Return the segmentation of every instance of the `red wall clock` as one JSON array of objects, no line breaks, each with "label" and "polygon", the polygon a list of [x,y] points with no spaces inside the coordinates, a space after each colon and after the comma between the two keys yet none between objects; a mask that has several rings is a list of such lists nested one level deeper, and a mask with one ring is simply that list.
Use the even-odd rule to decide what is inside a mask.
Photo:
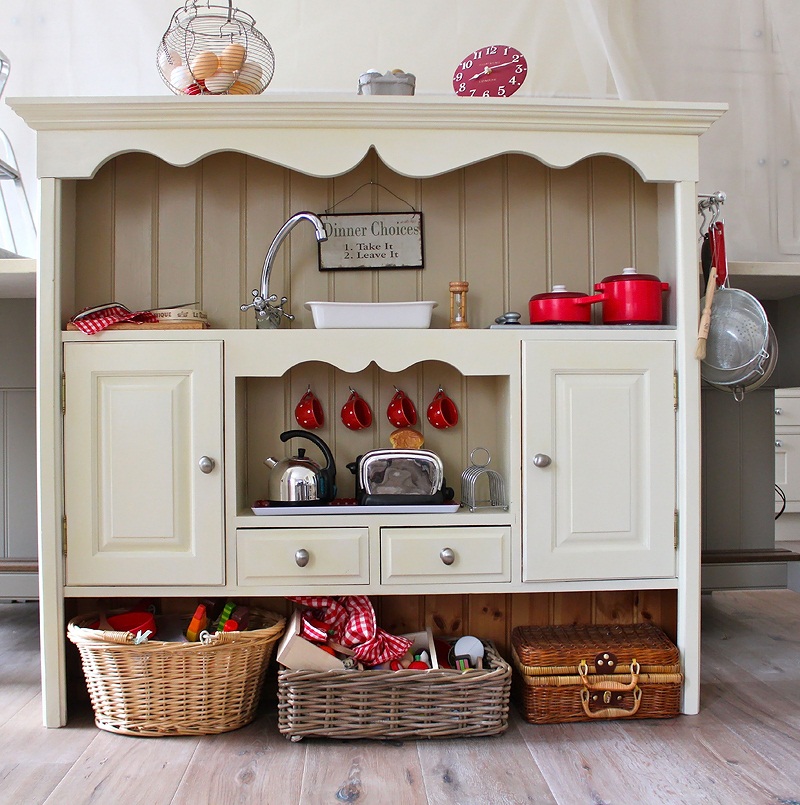
[{"label": "red wall clock", "polygon": [[519,50],[506,45],[489,45],[467,55],[457,66],[453,76],[453,88],[457,95],[467,97],[508,97],[514,94],[521,86],[527,74],[527,61]]}]

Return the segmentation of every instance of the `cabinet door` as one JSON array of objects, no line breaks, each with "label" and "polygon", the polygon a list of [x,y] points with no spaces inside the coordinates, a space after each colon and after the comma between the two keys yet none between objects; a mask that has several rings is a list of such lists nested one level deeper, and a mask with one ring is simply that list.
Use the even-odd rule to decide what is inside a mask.
[{"label": "cabinet door", "polygon": [[67,547],[66,575],[67,585],[92,585],[223,584],[222,349],[221,342],[149,343],[68,343],[64,349],[66,404],[64,426],[65,509],[67,518]]},{"label": "cabinet door", "polygon": [[790,513],[800,512],[800,433],[792,433],[778,432],[775,439],[775,482],[781,489],[786,497],[785,512]]},{"label": "cabinet door", "polygon": [[675,433],[673,344],[665,342],[564,342],[526,343],[523,348],[523,497],[525,538],[523,568],[524,581],[669,577],[675,576],[674,524],[675,520]]}]

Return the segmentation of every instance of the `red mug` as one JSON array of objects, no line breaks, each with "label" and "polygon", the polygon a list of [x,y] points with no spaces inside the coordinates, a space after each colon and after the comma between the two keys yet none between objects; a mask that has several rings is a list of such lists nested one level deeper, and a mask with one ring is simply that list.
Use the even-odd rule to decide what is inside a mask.
[{"label": "red mug", "polygon": [[417,424],[417,414],[415,406],[409,397],[401,390],[395,386],[395,394],[392,398],[387,409],[387,417],[390,423],[397,428],[409,427]]},{"label": "red mug", "polygon": [[322,427],[324,423],[324,414],[321,404],[309,386],[307,392],[303,395],[295,408],[295,416],[296,420],[301,427],[311,430]]},{"label": "red mug", "polygon": [[454,402],[446,395],[441,386],[439,386],[438,390],[427,410],[427,417],[429,422],[435,427],[439,429],[444,429],[452,427],[458,423],[458,410]]},{"label": "red mug", "polygon": [[352,430],[358,430],[366,428],[370,426],[372,422],[372,412],[368,404],[355,390],[350,387],[351,394],[341,410],[341,418],[346,427]]}]

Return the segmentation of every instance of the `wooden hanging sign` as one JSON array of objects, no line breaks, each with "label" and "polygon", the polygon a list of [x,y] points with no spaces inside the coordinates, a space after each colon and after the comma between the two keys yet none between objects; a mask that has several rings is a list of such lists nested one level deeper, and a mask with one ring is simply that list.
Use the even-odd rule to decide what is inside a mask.
[{"label": "wooden hanging sign", "polygon": [[368,213],[324,214],[320,216],[329,239],[319,243],[319,270],[409,269],[423,269],[423,235],[422,212],[401,212],[397,213]]}]

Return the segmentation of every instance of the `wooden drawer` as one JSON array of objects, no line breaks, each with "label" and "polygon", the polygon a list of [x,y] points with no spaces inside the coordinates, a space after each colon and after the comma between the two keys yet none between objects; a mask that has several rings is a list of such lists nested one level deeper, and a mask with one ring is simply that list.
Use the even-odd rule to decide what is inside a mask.
[{"label": "wooden drawer", "polygon": [[237,543],[237,582],[239,586],[271,586],[313,584],[369,584],[369,533],[367,528],[298,529],[238,529],[236,533]]},{"label": "wooden drawer", "polygon": [[474,582],[509,582],[511,578],[510,545],[510,526],[484,527],[381,528],[381,553],[382,583],[389,585],[428,583],[433,581]]},{"label": "wooden drawer", "polygon": [[775,393],[775,425],[776,431],[786,427],[800,427],[800,390],[795,389],[785,390],[778,389]]}]

